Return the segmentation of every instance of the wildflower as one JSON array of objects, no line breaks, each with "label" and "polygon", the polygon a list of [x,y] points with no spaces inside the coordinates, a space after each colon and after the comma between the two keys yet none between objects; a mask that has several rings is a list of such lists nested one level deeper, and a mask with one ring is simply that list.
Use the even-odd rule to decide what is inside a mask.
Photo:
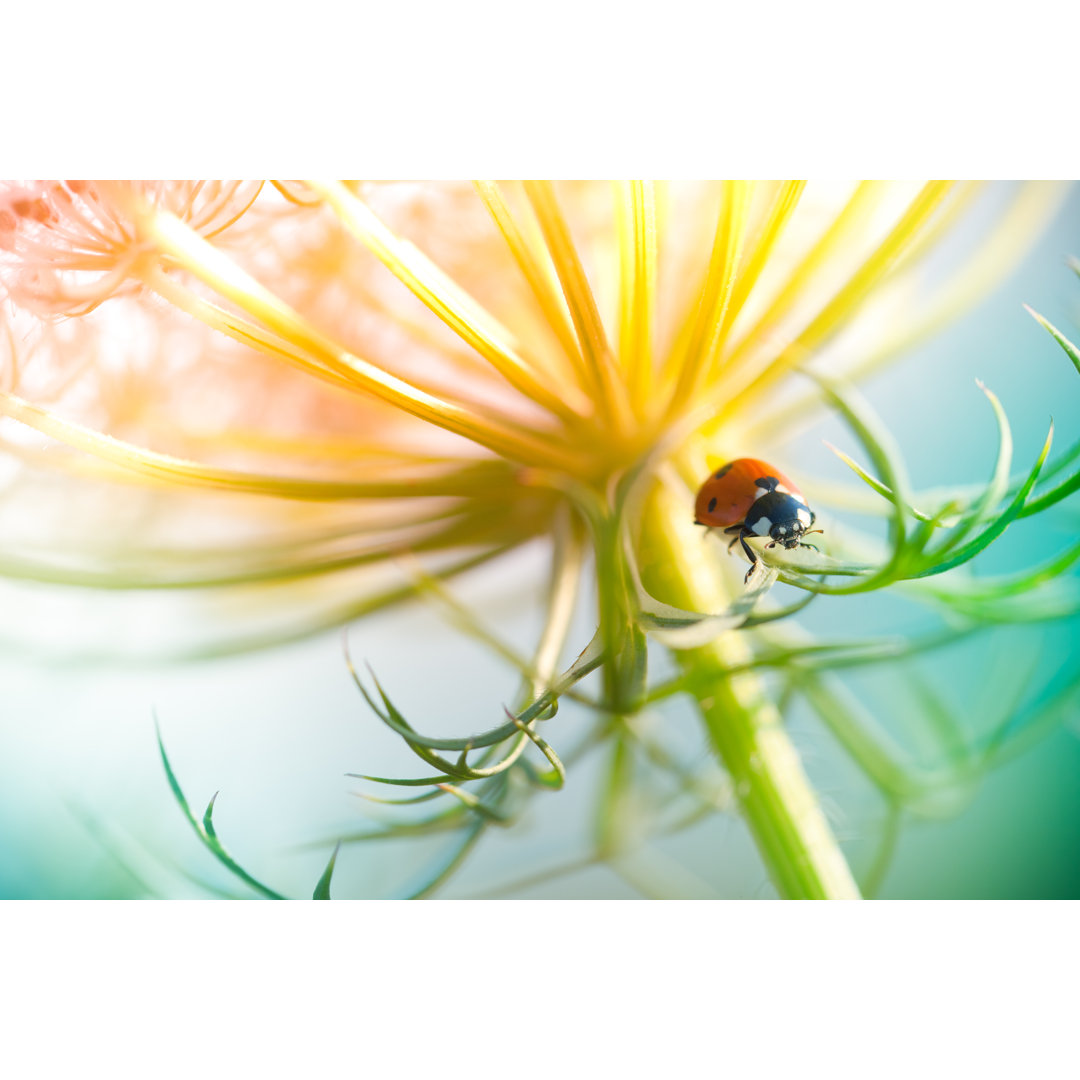
[{"label": "wildflower", "polygon": [[[762,653],[747,643],[751,629],[793,658],[791,684],[849,735],[845,744],[871,774],[902,786],[885,752],[845,720],[808,645],[766,629],[789,611],[760,606],[778,578],[815,593],[864,591],[962,566],[1023,512],[1049,450],[1014,484],[1007,421],[992,395],[1003,447],[990,486],[977,496],[915,511],[896,456],[866,407],[837,375],[862,375],[972,300],[1053,209],[1061,191],[1041,186],[1020,190],[990,237],[968,257],[979,269],[977,290],[966,270],[913,320],[909,300],[935,244],[977,197],[972,185],[656,184],[635,181],[613,185],[363,185],[328,182],[273,185],[39,185],[8,188],[0,212],[6,290],[13,305],[11,388],[0,393],[2,413],[68,449],[47,463],[115,494],[140,478],[161,521],[121,538],[83,528],[75,543],[34,537],[34,554],[7,549],[7,573],[114,587],[259,587],[280,607],[305,583],[321,586],[294,633],[347,620],[418,591],[448,606],[471,633],[487,633],[441,582],[541,535],[554,541],[548,618],[534,657],[527,661],[486,635],[526,678],[521,706],[485,734],[432,740],[402,716],[382,686],[357,680],[372,707],[434,771],[432,795],[450,802],[432,828],[462,827],[461,854],[491,825],[511,818],[522,783],[560,787],[566,767],[537,727],[586,674],[601,669],[600,732],[614,745],[612,793],[623,789],[619,763],[641,742],[633,717],[671,692],[691,695],[777,888],[786,896],[858,896],[858,889],[759,673]],[[859,559],[860,538],[829,525],[826,556],[761,552],[766,568],[741,591],[742,570],[704,541],[692,518],[693,489],[721,461],[749,455],[786,464],[782,444],[798,421],[825,402],[847,419],[878,475],[847,459],[879,494],[890,524],[887,550],[876,559]],[[585,549],[592,549],[599,631],[562,675],[560,660],[585,577]],[[647,632],[675,649],[681,674],[665,689],[647,685]],[[209,823],[197,824],[165,759],[174,791],[213,853],[236,870]],[[624,823],[608,811],[600,850],[625,846]],[[177,510],[201,523],[178,539],[171,528]],[[390,565],[405,566],[406,584],[387,584]],[[28,392],[40,370],[48,396]],[[194,507],[174,492],[205,493]],[[22,447],[32,467],[39,444]]]},{"label": "wildflower", "polygon": [[10,184],[0,197],[0,248],[13,253],[16,272],[5,282],[10,295],[21,306],[47,313],[70,315],[86,313],[106,298],[130,287],[145,249],[131,216],[125,212],[125,201],[134,197],[178,217],[203,236],[214,236],[232,224],[257,197],[259,185],[231,182],[186,182],[121,184],[71,180]]}]

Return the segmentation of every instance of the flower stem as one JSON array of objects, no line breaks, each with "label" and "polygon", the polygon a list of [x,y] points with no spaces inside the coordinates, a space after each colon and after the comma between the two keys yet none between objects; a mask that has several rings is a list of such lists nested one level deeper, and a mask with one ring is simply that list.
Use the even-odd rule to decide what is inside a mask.
[{"label": "flower stem", "polygon": [[[782,897],[793,899],[859,899],[858,889],[774,704],[767,697],[762,679],[751,673],[729,674],[729,669],[750,659],[750,650],[737,632],[729,632],[700,647],[679,651],[675,655],[687,676],[710,742],[731,776],[739,804],[768,871]],[[642,570],[651,590],[678,607],[704,612],[724,611],[731,599],[716,551],[690,521],[683,501],[664,485],[657,485],[651,496],[641,538]]]}]

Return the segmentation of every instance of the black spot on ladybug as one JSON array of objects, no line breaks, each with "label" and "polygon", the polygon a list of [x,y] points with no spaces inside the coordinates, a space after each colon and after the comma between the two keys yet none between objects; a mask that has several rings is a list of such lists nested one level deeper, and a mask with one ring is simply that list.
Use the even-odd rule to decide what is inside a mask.
[{"label": "black spot on ladybug", "polygon": [[722,478],[731,468],[733,463],[727,463],[718,471],[714,474],[716,479]]},{"label": "black spot on ladybug", "polygon": [[708,505],[708,510],[710,513],[714,512],[717,504],[717,500],[714,496],[710,501]]}]

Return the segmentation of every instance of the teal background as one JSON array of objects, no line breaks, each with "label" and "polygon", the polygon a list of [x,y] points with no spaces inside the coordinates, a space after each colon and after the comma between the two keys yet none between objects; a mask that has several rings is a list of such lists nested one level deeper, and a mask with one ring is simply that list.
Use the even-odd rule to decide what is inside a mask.
[{"label": "teal background", "polygon": [[[80,664],[9,646],[0,658],[0,898],[205,895],[189,874],[231,890],[233,886],[200,849],[168,792],[155,749],[152,715],[156,711],[178,775],[198,812],[219,788],[216,821],[226,843],[251,871],[285,892],[309,896],[327,855],[297,846],[365,824],[346,771],[414,775],[414,758],[372,717],[351,684],[336,631],[261,654],[183,664]],[[1020,307],[1026,301],[1066,332],[1080,334],[1080,282],[1064,261],[1080,251],[1080,196],[1075,192],[1026,260],[977,309],[862,387],[904,450],[915,488],[987,478],[997,439],[991,412],[973,382],[979,377],[1000,396],[1014,429],[1017,469],[1034,460],[1053,412],[1058,452],[1080,437],[1080,378],[1056,344]],[[993,774],[953,818],[906,824],[881,895],[900,898],[1077,897],[1080,893],[1080,744],[1073,717],[1038,747]],[[369,660],[401,707],[431,731],[461,732],[483,727],[516,687],[515,675],[451,631],[427,608],[413,604],[354,627],[352,655]],[[1054,680],[1076,680],[1080,671],[1080,619],[1034,627],[1002,628],[919,661],[919,666],[975,732],[1011,683],[1035,703]],[[490,835],[442,895],[467,896],[586,851],[599,762],[591,759],[573,772],[567,791],[537,797],[519,828]],[[880,801],[808,712],[795,708],[790,727],[857,871],[870,862],[881,816]],[[661,844],[663,855],[697,874],[702,893],[749,897],[774,895],[740,821],[725,816]],[[472,576],[459,592],[523,648],[536,633],[545,553],[534,547]],[[343,854],[335,884],[336,896],[398,895],[447,840],[351,847]],[[923,610],[890,595],[847,601],[822,599],[806,610],[805,625],[826,637],[916,631],[932,624]],[[1002,572],[1041,560],[1074,541],[1080,516],[1076,498],[1047,515],[1015,525],[977,564],[983,572]],[[509,895],[616,898],[637,895],[613,870],[595,866]],[[865,671],[848,682],[901,740],[910,739],[912,724],[895,689],[896,673]],[[829,418],[801,435],[789,451],[817,475],[845,478],[846,469],[820,444],[822,437],[861,457],[843,426]],[[677,704],[665,713],[665,735],[694,753],[705,753],[688,710]],[[96,598],[56,594],[57,618],[79,619]],[[567,704],[548,736],[557,747],[575,730],[575,710]],[[585,642],[591,629],[585,612],[574,640]]]}]

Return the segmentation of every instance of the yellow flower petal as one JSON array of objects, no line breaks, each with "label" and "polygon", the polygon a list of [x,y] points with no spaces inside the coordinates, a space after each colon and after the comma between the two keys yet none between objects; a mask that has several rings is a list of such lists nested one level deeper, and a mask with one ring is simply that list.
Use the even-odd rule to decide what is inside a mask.
[{"label": "yellow flower petal", "polygon": [[546,181],[526,181],[525,186],[526,193],[536,214],[571,314],[590,385],[603,417],[610,421],[617,432],[626,433],[632,428],[632,421],[626,389],[620,379],[592,291],[573,243],[569,228],[557,201],[551,183]]},{"label": "yellow flower petal", "polygon": [[[431,310],[483,356],[516,389],[563,420],[575,420],[578,414],[566,403],[567,394],[561,394],[525,359],[510,333],[413,245],[398,237],[385,226],[366,204],[338,182],[309,182],[309,186],[324,198],[352,234],[363,243]],[[588,402],[580,399],[578,406],[587,409]]]},{"label": "yellow flower petal", "polygon": [[498,491],[514,481],[505,464],[497,462],[481,462],[447,470],[444,466],[431,470],[409,465],[399,470],[392,470],[384,464],[377,466],[381,478],[358,481],[316,480],[262,475],[205,465],[138,447],[64,419],[5,391],[0,391],[0,412],[40,432],[76,448],[155,480],[292,499],[321,501],[343,499],[459,495]]},{"label": "yellow flower petal", "polygon": [[752,185],[744,181],[725,181],[714,242],[696,311],[681,347],[677,344],[667,364],[668,376],[676,381],[668,411],[677,415],[694,394],[714,362],[721,342],[721,333],[739,269],[741,251],[749,216]]},{"label": "yellow flower petal", "polygon": [[918,237],[953,186],[952,182],[940,181],[926,184],[887,236],[802,332],[773,359],[764,370],[745,383],[724,402],[724,413],[730,413],[741,407],[749,397],[762,392],[803,360],[807,353],[820,345],[848,319],[866,298],[870,291],[894,266]]},{"label": "yellow flower petal", "polygon": [[656,306],[657,232],[656,198],[652,182],[630,181],[619,184],[618,223],[620,243],[620,323],[619,346],[620,359],[626,371],[626,380],[631,401],[638,416],[642,416],[648,404],[653,374],[653,332]]},{"label": "yellow flower petal", "polygon": [[[496,183],[489,181],[476,181],[474,186],[491,215],[530,287],[548,324],[561,345],[566,356],[580,365],[582,361],[580,350],[563,296],[549,260],[539,258],[536,246],[522,233]],[[591,412],[591,406],[585,405],[583,409]]]},{"label": "yellow flower petal", "polygon": [[555,467],[564,466],[575,458],[558,447],[553,438],[441,399],[418,388],[345,350],[329,339],[227,257],[171,215],[145,211],[143,226],[146,236],[156,242],[162,252],[256,318],[295,347],[318,358],[327,369],[403,411],[461,435],[504,456],[530,464]]}]

